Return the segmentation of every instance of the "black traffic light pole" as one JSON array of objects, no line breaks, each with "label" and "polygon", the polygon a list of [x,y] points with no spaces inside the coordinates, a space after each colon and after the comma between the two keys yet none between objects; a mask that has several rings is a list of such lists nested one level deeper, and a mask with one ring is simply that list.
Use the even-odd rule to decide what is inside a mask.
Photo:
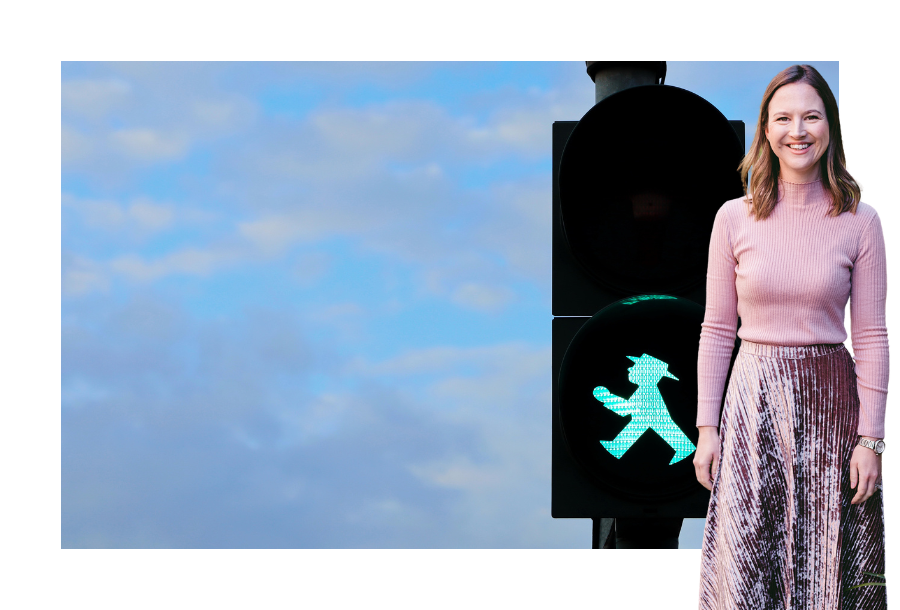
[{"label": "black traffic light pole", "polygon": [[586,62],[588,75],[595,84],[595,104],[616,92],[632,87],[655,84],[664,84],[667,69],[665,61],[659,62],[640,62],[607,61],[603,62]]},{"label": "black traffic light pole", "polygon": [[[666,62],[585,62],[595,86],[596,105],[579,121],[556,121],[553,126],[553,410],[551,515],[555,518],[592,518],[592,548],[677,548],[683,517],[704,517],[709,493],[695,482],[687,454],[696,442],[696,387],[690,390],[689,378],[696,379],[696,348],[705,297],[706,252],[713,217],[720,204],[741,194],[736,167],[743,153],[743,122],[726,120],[711,104],[692,93],[665,85]],[[627,387],[628,382],[653,393],[672,419],[675,428],[653,430],[658,434],[641,434],[649,404]],[[723,144],[712,159],[686,125],[700,118]],[[628,421],[638,425],[637,438],[608,452]],[[674,367],[658,374],[676,381],[648,382],[641,375],[655,366]],[[633,403],[630,412],[615,412],[615,402]],[[672,432],[686,438],[672,441]],[[654,332],[639,330],[656,325]],[[676,444],[682,452],[671,455]]]}]

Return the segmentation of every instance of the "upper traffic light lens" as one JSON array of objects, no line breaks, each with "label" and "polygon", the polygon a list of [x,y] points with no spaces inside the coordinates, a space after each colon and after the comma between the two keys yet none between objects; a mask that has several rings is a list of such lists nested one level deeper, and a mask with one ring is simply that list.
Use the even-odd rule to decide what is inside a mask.
[{"label": "upper traffic light lens", "polygon": [[709,237],[717,209],[726,201],[743,195],[737,168],[743,156],[740,141],[727,119],[706,100],[688,91],[664,85],[651,85],[624,90],[608,97],[589,110],[574,129],[563,151],[559,171],[560,206],[565,236],[575,258],[597,282],[624,293],[647,292],[681,293],[703,282],[706,271]]}]

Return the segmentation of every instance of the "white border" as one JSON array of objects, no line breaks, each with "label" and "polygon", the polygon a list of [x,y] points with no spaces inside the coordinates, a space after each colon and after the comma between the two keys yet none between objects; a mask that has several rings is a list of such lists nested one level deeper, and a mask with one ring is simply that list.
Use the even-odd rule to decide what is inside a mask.
[{"label": "white border", "polygon": [[[588,603],[611,608],[696,609],[700,551],[622,551],[590,554],[585,551],[66,551],[59,550],[60,264],[60,60],[109,59],[562,59],[783,59],[794,55],[841,61],[841,109],[849,168],[864,188],[864,199],[880,212],[887,237],[890,278],[888,326],[896,337],[900,255],[900,218],[892,185],[899,159],[891,137],[897,97],[895,7],[881,3],[877,11],[843,4],[782,2],[772,6],[749,4],[727,8],[721,3],[622,3],[622,7],[564,2],[537,5],[464,1],[444,6],[410,2],[320,4],[165,2],[143,5],[99,2],[18,4],[6,11],[4,40],[3,159],[6,212],[0,242],[6,288],[3,301],[3,508],[4,598],[6,607],[82,606],[97,608],[294,607],[328,608],[375,604],[396,608],[451,607],[544,607]],[[893,392],[888,406],[885,499],[890,508],[898,454]],[[897,522],[888,510],[888,549]]]}]

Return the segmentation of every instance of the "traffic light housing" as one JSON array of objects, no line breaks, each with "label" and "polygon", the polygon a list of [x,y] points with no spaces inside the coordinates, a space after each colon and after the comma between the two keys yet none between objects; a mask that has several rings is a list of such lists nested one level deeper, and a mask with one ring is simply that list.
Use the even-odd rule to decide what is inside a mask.
[{"label": "traffic light housing", "polygon": [[[553,126],[553,411],[551,516],[556,517],[705,517],[710,493],[696,482],[689,457],[669,463],[682,436],[696,445],[696,355],[705,297],[705,278],[709,239],[716,212],[723,202],[743,195],[738,166],[743,156],[743,121],[728,121],[712,104],[692,92],[665,85],[648,85],[624,89],[600,101],[578,122],[556,122]],[[639,418],[651,417],[639,408],[639,395],[654,392],[669,413],[677,429],[637,425]],[[661,371],[663,362],[678,382],[662,374],[656,382],[636,383],[630,377],[646,370]],[[627,448],[613,437],[629,430],[641,432]],[[629,401],[632,411],[617,413],[611,408]],[[680,376],[673,368],[673,349],[678,354]],[[673,330],[677,318],[680,330]]]}]

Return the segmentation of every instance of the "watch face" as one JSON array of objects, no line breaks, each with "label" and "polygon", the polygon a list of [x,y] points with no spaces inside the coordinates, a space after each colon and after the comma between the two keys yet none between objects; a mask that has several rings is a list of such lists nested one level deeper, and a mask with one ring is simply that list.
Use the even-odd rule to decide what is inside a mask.
[{"label": "watch face", "polygon": [[877,454],[881,454],[884,450],[885,449],[885,445],[884,441],[880,440],[879,440],[875,442],[874,449]]}]

